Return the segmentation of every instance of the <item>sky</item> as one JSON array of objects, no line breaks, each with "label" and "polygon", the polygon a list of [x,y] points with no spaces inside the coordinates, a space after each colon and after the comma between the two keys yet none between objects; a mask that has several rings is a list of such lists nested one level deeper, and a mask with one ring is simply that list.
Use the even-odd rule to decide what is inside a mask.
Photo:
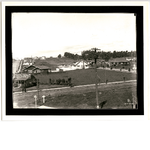
[{"label": "sky", "polygon": [[98,14],[82,13],[12,13],[12,48],[13,58],[35,57],[36,56],[57,57],[60,53],[63,57],[64,52],[68,52],[76,54],[80,54],[84,50],[89,50],[94,47],[95,47],[104,51],[109,51],[113,52],[114,50],[119,51],[127,51],[136,50],[136,29],[135,18],[134,14],[128,13],[110,13],[106,14],[102,13]]}]

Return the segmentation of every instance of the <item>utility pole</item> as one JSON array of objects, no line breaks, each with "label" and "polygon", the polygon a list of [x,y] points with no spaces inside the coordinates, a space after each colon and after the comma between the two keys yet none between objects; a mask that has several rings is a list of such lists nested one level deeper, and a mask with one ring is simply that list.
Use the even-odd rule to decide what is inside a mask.
[{"label": "utility pole", "polygon": [[95,59],[95,81],[96,95],[97,109],[99,109],[98,95],[98,83],[97,80],[98,82],[97,77],[98,77],[97,70],[97,59],[98,57],[96,53],[96,50],[100,50],[96,48],[94,48],[95,54],[94,61]]},{"label": "utility pole", "polygon": [[37,83],[38,93],[38,102],[39,100],[39,79],[37,79]]}]

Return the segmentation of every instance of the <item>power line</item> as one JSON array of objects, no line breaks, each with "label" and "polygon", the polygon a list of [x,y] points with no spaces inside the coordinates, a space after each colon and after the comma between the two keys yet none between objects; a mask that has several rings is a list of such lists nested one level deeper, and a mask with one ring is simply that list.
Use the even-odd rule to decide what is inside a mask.
[{"label": "power line", "polygon": [[95,62],[95,85],[96,95],[97,109],[99,109],[98,95],[98,83],[97,80],[98,82],[97,76],[98,78],[97,67],[97,62],[98,56],[96,52],[98,52],[96,51],[101,49],[93,48],[92,48],[94,51],[95,53],[95,57],[94,55],[95,58],[94,57]]}]

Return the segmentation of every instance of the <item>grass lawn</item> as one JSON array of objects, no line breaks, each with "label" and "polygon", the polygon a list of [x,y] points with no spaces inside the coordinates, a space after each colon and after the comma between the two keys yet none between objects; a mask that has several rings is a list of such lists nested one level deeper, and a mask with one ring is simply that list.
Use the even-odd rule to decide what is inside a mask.
[{"label": "grass lawn", "polygon": [[[93,88],[69,88],[71,89],[67,89],[64,91],[44,91],[39,93],[40,101],[38,101],[38,106],[43,105],[41,101],[43,100],[41,98],[43,94],[44,95],[46,96],[46,101],[45,106],[53,107],[65,109],[69,108],[70,109],[95,109],[96,107],[95,89]],[[103,109],[110,109],[114,107],[119,109],[129,109],[132,107],[130,106],[125,106],[124,103],[126,103],[127,99],[132,99],[132,91],[136,96],[136,84],[134,83],[126,83],[122,84],[110,85],[100,86],[99,89],[99,103],[104,101],[108,102],[104,105]],[[32,92],[30,93],[14,94],[13,97],[13,102],[17,103],[19,108],[20,107],[27,107],[34,106],[34,100],[33,96],[39,94],[36,92]]]},{"label": "grass lawn", "polygon": [[[85,69],[77,70],[62,72],[52,73],[48,75],[35,75],[36,79],[37,77],[41,83],[48,83],[49,81],[49,79],[55,79],[53,80],[60,79],[66,79],[71,78],[74,85],[82,85],[91,84],[95,83],[95,70],[91,68],[92,69]],[[136,74],[123,72],[112,71],[110,70],[97,69],[98,75],[100,78],[100,82],[103,83],[106,81],[107,78],[108,82],[121,81],[123,80],[123,76],[124,78],[125,76],[126,80],[135,80],[136,78]]]},{"label": "grass lawn", "polygon": [[[64,108],[83,109],[92,109],[96,108],[96,101],[95,90],[91,90],[93,91],[86,93],[70,94],[66,94],[58,96],[52,97],[47,97],[47,100],[45,105],[51,107],[60,107]],[[124,103],[126,103],[127,99],[132,99],[132,91],[136,96],[136,87],[132,86],[119,86],[114,88],[110,87],[104,88],[99,90],[101,94],[99,94],[99,103],[104,101],[108,101],[107,102],[103,107],[103,109],[116,108],[122,108],[126,109],[133,108],[129,105],[130,106],[125,106]]]},{"label": "grass lawn", "polygon": [[[46,89],[60,87],[69,86],[67,85],[49,85],[49,79],[55,80],[59,79],[63,79],[68,80],[66,79],[71,78],[72,80],[71,82],[75,85],[81,85],[94,84],[95,82],[95,70],[93,69],[83,69],[79,70],[76,70],[63,72],[59,72],[51,73],[47,75],[41,74],[35,75],[35,76],[38,80],[39,78],[40,84],[39,88],[42,89]],[[122,81],[124,76],[126,79],[127,80],[135,80],[136,78],[136,74],[132,73],[121,72],[110,70],[97,69],[98,75],[100,78],[100,82],[104,84],[107,78],[108,82]],[[26,91],[38,89],[37,88],[36,86],[25,89],[28,90]],[[13,88],[13,92],[21,91],[21,88]]]}]

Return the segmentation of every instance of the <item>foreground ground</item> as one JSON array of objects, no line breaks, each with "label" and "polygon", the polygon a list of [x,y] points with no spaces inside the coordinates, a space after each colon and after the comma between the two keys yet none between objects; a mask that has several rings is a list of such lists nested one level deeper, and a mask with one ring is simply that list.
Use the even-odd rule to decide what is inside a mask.
[{"label": "foreground ground", "polygon": [[[62,90],[58,89],[59,90],[41,91],[39,92],[39,97],[38,106],[42,105],[42,95],[46,95],[46,102],[44,105],[47,106],[57,108],[68,109],[66,108],[73,109],[95,109],[96,107],[95,88],[94,86],[92,87],[87,87],[67,88]],[[110,109],[114,108],[119,109],[131,109],[131,106],[125,106],[124,103],[126,103],[128,99],[132,100],[132,92],[135,96],[136,94],[136,82],[133,82],[129,83],[125,83],[117,84],[105,85],[99,86],[99,103],[105,101],[106,103],[103,107],[103,109]],[[17,108],[25,108],[34,107],[35,102],[34,101],[34,95],[38,96],[38,92],[29,92],[31,93],[27,93],[13,94],[13,98],[14,106]]]}]

